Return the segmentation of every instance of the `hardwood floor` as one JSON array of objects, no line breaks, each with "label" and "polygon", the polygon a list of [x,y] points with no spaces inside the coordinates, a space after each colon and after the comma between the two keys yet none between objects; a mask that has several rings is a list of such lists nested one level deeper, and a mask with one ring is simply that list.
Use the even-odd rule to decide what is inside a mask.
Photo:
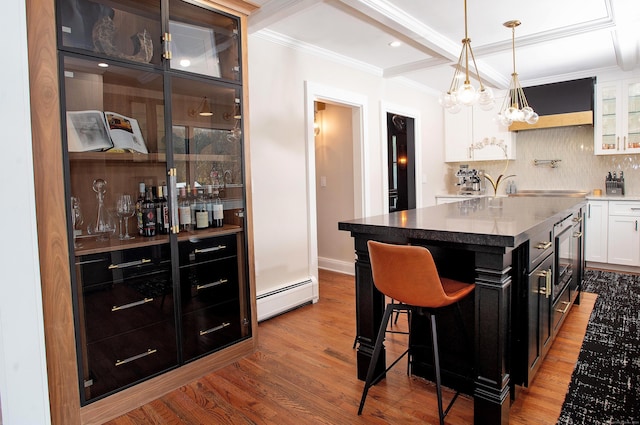
[{"label": "hardwood floor", "polygon": [[[435,385],[422,379],[406,376],[406,363],[404,359],[388,373],[387,378],[370,390],[362,416],[356,414],[363,385],[356,377],[356,350],[352,348],[355,329],[354,292],[354,277],[326,271],[320,271],[320,301],[261,323],[258,330],[259,348],[256,353],[202,378],[109,422],[110,425],[151,424],[260,424],[268,425],[332,424],[382,424],[437,423]],[[518,396],[510,411],[510,424],[556,424],[596,296],[585,292],[580,306],[574,306],[530,388],[518,390]],[[473,422],[473,399],[460,395],[446,419],[447,424],[469,424]],[[389,333],[387,344],[390,359],[404,350],[407,336]],[[448,402],[453,392],[444,390],[444,403]],[[401,316],[397,326],[406,326],[406,319]]]}]

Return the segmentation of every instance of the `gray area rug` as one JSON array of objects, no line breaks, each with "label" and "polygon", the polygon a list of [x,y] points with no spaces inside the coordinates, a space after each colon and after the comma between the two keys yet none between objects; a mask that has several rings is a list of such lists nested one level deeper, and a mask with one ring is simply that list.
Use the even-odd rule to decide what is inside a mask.
[{"label": "gray area rug", "polygon": [[587,270],[584,281],[583,291],[599,294],[587,327],[586,333],[557,424],[640,424],[640,276],[592,270]]}]

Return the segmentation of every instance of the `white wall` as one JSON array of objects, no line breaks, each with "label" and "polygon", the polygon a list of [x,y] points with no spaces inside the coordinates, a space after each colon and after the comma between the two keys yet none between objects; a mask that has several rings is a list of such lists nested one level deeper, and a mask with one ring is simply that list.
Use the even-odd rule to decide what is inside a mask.
[{"label": "white wall", "polygon": [[365,159],[369,164],[368,175],[364,176],[369,186],[368,196],[371,207],[370,215],[384,212],[386,193],[384,177],[386,144],[382,133],[385,123],[381,121],[383,104],[397,105],[421,112],[421,132],[416,143],[422,143],[423,176],[418,177],[418,182],[425,180],[427,184],[420,186],[426,203],[432,205],[435,194],[444,190],[443,135],[442,113],[435,94],[424,92],[395,79],[386,79],[298,49],[268,40],[261,32],[248,36],[251,159],[257,295],[309,278],[312,274],[309,250],[306,168],[305,81],[360,94],[368,99],[368,127],[365,131],[369,138],[364,141],[370,154]]},{"label": "white wall", "polygon": [[36,425],[50,423],[45,354],[43,320],[36,227],[32,152],[31,145],[25,3],[21,1],[3,2],[3,24],[0,28],[0,39],[6,40],[3,51],[3,65],[0,69],[0,126],[2,130],[2,151],[3,163],[0,169],[0,197],[2,204],[0,211],[0,221],[2,225],[2,243],[0,249],[0,269],[2,273],[0,284],[0,399],[3,425],[23,424]]}]

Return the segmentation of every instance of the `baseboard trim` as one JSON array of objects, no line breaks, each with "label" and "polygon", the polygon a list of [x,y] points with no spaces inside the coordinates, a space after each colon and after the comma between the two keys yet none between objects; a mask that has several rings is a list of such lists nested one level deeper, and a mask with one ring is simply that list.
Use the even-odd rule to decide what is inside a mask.
[{"label": "baseboard trim", "polygon": [[311,278],[303,281],[287,285],[272,291],[257,295],[257,318],[259,322],[290,311],[303,305],[317,302],[317,285]]},{"label": "baseboard trim", "polygon": [[355,274],[355,260],[349,262],[327,258],[322,257],[318,257],[318,268],[354,276]]}]

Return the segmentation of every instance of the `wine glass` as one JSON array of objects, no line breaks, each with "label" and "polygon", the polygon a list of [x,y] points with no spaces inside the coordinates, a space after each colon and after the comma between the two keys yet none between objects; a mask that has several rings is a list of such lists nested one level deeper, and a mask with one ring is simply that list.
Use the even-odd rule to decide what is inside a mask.
[{"label": "wine glass", "polygon": [[[134,239],[135,237],[129,235],[128,230],[128,226],[129,218],[133,216],[135,212],[135,205],[130,194],[121,194],[117,200],[117,206],[116,211],[119,218],[120,223],[120,231],[119,240],[125,240]],[[124,217],[125,231],[123,236],[122,229],[122,223]]]},{"label": "wine glass", "polygon": [[81,247],[81,244],[77,243],[76,239],[79,234],[81,234],[80,226],[83,224],[83,216],[80,205],[80,198],[73,196],[71,196],[71,208],[72,228],[73,234],[74,248],[78,248]]}]

